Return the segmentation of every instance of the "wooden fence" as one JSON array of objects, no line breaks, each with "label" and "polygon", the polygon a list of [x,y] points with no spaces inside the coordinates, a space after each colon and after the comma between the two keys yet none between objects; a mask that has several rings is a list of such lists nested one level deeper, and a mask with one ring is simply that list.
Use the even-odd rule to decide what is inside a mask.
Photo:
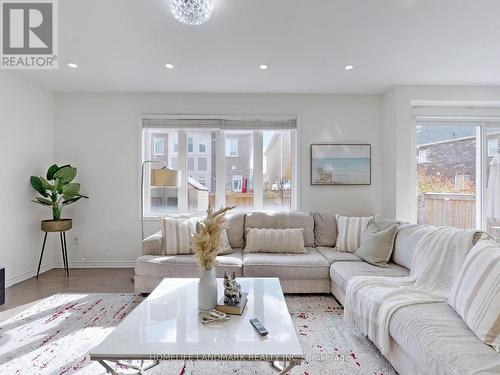
[{"label": "wooden fence", "polygon": [[476,198],[475,194],[445,193],[423,193],[418,196],[418,223],[423,224],[430,224],[438,226],[452,226],[464,229],[471,229],[476,227]]},{"label": "wooden fence", "polygon": [[[291,196],[290,191],[285,191],[281,197],[281,192],[264,192],[264,206],[268,209],[272,209],[274,206],[278,209],[282,209],[282,207],[290,207],[291,200]],[[254,208],[254,196],[253,192],[247,193],[226,192],[226,206],[234,206],[244,208]],[[210,192],[209,200],[213,207],[215,203],[215,194]]]}]

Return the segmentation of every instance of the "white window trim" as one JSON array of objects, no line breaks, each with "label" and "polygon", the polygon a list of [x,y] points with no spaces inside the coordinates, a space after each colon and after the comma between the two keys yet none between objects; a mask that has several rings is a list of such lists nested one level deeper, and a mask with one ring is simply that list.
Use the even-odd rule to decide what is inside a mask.
[{"label": "white window trim", "polygon": [[[234,175],[233,174],[232,179],[231,191],[235,193],[241,193],[243,189],[243,176],[239,175]],[[234,183],[237,181],[239,181],[239,190],[235,190],[234,187]]]}]

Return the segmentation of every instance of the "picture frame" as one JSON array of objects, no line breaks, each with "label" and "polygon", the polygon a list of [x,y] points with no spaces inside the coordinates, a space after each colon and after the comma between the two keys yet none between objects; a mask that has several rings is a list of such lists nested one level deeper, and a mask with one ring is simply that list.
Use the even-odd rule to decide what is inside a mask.
[{"label": "picture frame", "polygon": [[310,145],[310,185],[371,185],[371,144],[359,143],[314,143]]}]

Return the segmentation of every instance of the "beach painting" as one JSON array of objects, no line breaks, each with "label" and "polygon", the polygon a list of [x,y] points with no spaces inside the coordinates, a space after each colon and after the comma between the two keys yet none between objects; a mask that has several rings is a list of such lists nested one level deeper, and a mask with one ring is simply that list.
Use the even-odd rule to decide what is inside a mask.
[{"label": "beach painting", "polygon": [[371,185],[371,144],[311,144],[311,185]]}]

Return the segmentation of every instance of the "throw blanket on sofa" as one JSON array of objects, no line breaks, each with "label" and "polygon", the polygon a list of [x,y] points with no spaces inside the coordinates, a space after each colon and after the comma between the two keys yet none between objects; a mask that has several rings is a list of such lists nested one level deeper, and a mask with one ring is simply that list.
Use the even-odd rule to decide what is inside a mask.
[{"label": "throw blanket on sofa", "polygon": [[408,305],[433,302],[446,300],[455,277],[458,273],[466,255],[473,245],[473,239],[477,231],[473,230],[466,231],[449,227],[441,227],[435,229],[418,242],[412,259],[410,276],[403,277],[359,276],[351,278],[347,285],[345,301],[344,318],[346,322],[356,327],[369,337],[385,355],[389,350],[389,323],[393,313],[400,308]]}]

